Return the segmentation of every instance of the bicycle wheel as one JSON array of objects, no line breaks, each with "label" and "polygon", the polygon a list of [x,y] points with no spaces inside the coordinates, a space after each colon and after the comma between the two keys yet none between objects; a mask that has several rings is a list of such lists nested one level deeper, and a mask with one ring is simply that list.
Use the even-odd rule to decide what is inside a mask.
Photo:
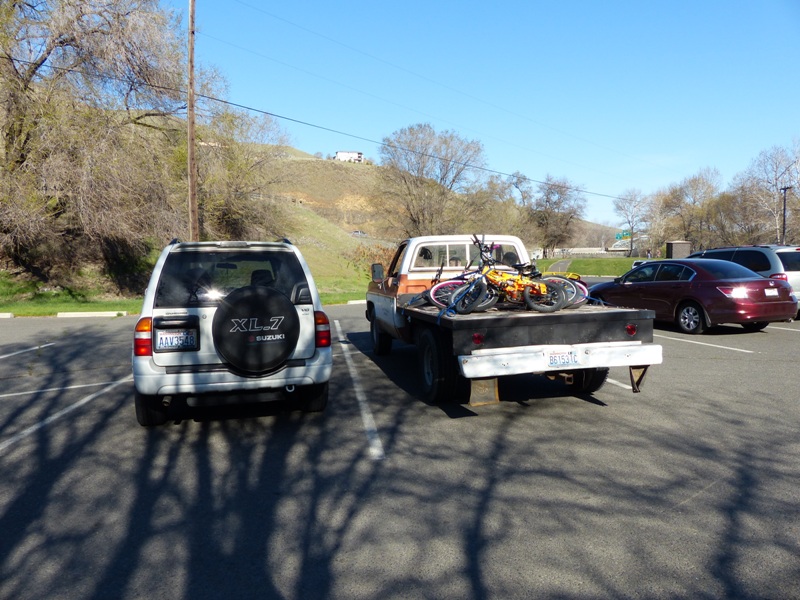
[{"label": "bicycle wheel", "polygon": [[548,282],[554,283],[563,287],[566,299],[565,307],[569,306],[577,299],[579,290],[573,281],[565,277],[557,275],[544,275],[541,279]]},{"label": "bicycle wheel", "polygon": [[564,308],[574,308],[586,303],[588,299],[588,290],[582,282],[565,276],[550,274],[542,277],[542,279],[564,286],[566,301]]},{"label": "bicycle wheel", "polygon": [[456,312],[462,315],[469,314],[475,311],[481,303],[487,300],[487,285],[484,279],[480,279],[475,282],[464,284],[453,292],[451,298],[451,304]]},{"label": "bicycle wheel", "polygon": [[575,308],[580,306],[588,302],[589,298],[589,293],[588,289],[585,284],[579,281],[573,281],[573,283],[578,289],[578,294],[576,298],[567,308]]},{"label": "bicycle wheel", "polygon": [[549,313],[558,311],[566,304],[566,298],[563,287],[557,284],[546,281],[541,281],[546,287],[548,293],[542,294],[532,292],[531,286],[526,286],[523,290],[523,297],[528,308],[535,311]]},{"label": "bicycle wheel", "polygon": [[491,285],[487,285],[487,290],[485,295],[485,299],[481,302],[479,304],[475,310],[477,312],[482,312],[488,310],[496,305],[500,299],[501,295],[498,289]]},{"label": "bicycle wheel", "polygon": [[440,282],[433,286],[428,291],[428,300],[435,306],[441,309],[448,308],[450,305],[453,292],[465,284],[464,280],[447,280]]}]

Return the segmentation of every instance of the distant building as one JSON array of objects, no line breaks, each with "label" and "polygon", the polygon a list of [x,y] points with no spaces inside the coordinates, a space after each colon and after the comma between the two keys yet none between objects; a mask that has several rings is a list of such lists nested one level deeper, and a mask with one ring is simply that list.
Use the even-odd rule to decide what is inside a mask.
[{"label": "distant building", "polygon": [[363,152],[347,151],[337,151],[335,156],[335,160],[347,162],[351,162],[360,163],[364,162]]}]

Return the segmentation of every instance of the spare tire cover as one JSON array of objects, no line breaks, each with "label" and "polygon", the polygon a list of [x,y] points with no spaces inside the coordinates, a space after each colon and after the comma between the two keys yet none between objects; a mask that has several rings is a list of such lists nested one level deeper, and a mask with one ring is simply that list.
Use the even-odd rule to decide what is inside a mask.
[{"label": "spare tire cover", "polygon": [[212,330],[215,348],[224,361],[237,370],[250,375],[259,375],[279,368],[292,353],[299,337],[300,323],[295,307],[288,297],[276,289],[262,286],[248,286],[233,291],[220,302],[213,319]]}]

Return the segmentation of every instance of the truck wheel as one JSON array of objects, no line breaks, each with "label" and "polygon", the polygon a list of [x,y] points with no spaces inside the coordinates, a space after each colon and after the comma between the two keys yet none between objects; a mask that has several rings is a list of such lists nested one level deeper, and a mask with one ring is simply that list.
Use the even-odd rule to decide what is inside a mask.
[{"label": "truck wheel", "polygon": [[163,425],[168,421],[168,415],[165,407],[160,404],[160,397],[152,395],[142,395],[137,391],[135,394],[135,411],[137,420],[140,425],[146,427],[151,427]]},{"label": "truck wheel", "polygon": [[459,374],[457,363],[448,346],[433,330],[425,329],[420,335],[418,342],[418,353],[424,400],[434,404],[439,404],[449,401],[468,402],[470,393],[470,381]]},{"label": "truck wheel", "polygon": [[374,311],[371,312],[370,327],[370,332],[373,345],[373,353],[378,356],[387,355],[390,353],[392,344],[392,338],[386,333],[381,330],[377,324]]},{"label": "truck wheel", "polygon": [[609,372],[609,368],[591,368],[587,369],[583,369],[573,372],[573,382],[570,386],[573,391],[585,394],[592,393],[600,389],[606,382]]}]

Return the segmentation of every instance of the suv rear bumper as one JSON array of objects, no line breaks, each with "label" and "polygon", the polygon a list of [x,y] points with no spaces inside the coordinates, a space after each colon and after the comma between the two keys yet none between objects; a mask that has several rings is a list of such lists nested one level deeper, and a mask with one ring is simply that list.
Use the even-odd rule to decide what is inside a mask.
[{"label": "suv rear bumper", "polygon": [[202,371],[187,373],[168,373],[165,367],[156,366],[150,357],[133,357],[132,364],[135,388],[142,395],[168,395],[265,390],[276,390],[289,386],[320,384],[329,381],[332,369],[332,352],[330,348],[318,348],[313,357],[306,360],[304,365],[295,367],[291,366],[262,377],[244,377],[226,370]]}]

